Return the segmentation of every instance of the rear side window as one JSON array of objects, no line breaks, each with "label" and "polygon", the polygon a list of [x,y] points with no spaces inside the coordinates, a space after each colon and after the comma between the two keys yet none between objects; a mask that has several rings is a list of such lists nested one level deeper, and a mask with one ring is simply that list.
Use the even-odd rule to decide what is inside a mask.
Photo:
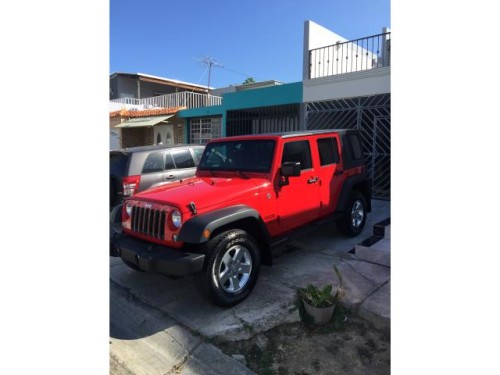
[{"label": "rear side window", "polygon": [[351,145],[351,147],[353,159],[360,159],[363,157],[361,145],[358,136],[357,136],[353,134],[348,137]]},{"label": "rear side window", "polygon": [[163,159],[163,153],[161,152],[153,152],[148,155],[144,164],[142,172],[143,174],[150,173],[159,172],[163,171],[164,164]]},{"label": "rear side window", "polygon": [[165,170],[175,169],[175,165],[172,157],[170,153],[171,152],[167,152],[166,154],[165,161]]},{"label": "rear side window", "polygon": [[126,172],[128,160],[128,155],[120,152],[113,152],[111,153],[110,154],[110,174],[117,176],[122,176],[120,177],[126,176]]},{"label": "rear side window", "polygon": [[306,139],[305,141],[299,141],[289,142],[284,145],[283,155],[282,160],[282,164],[286,162],[301,162],[301,170],[309,169],[312,168],[311,155],[309,143]]},{"label": "rear side window", "polygon": [[322,139],[318,139],[317,144],[318,142],[318,146],[320,157],[320,162],[321,166],[335,164],[339,162],[339,157],[337,140],[334,138],[324,138]]},{"label": "rear side window", "polygon": [[172,156],[174,160],[177,169],[187,168],[191,168],[195,167],[195,165],[193,159],[189,150],[182,150],[178,151],[172,152]]}]

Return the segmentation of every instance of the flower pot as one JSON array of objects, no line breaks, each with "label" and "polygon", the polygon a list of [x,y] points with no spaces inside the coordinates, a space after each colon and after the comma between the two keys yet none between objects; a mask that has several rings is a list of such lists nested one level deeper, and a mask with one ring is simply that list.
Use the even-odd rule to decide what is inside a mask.
[{"label": "flower pot", "polygon": [[333,314],[335,307],[335,305],[334,305],[327,307],[322,307],[320,308],[312,306],[305,301],[303,301],[303,304],[306,311],[313,319],[314,323],[319,324],[325,324],[329,322]]}]

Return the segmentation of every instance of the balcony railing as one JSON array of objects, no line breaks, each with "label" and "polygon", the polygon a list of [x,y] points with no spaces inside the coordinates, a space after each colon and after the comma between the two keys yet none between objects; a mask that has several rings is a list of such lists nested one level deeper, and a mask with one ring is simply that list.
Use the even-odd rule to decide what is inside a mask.
[{"label": "balcony railing", "polygon": [[184,91],[184,92],[175,93],[152,97],[139,99],[131,98],[123,98],[111,100],[111,105],[115,108],[122,103],[122,107],[132,107],[137,109],[160,108],[170,108],[179,107],[196,108],[200,107],[222,105],[222,97]]},{"label": "balcony railing", "polygon": [[309,79],[336,75],[390,66],[390,32],[367,37],[315,49],[309,51]]}]

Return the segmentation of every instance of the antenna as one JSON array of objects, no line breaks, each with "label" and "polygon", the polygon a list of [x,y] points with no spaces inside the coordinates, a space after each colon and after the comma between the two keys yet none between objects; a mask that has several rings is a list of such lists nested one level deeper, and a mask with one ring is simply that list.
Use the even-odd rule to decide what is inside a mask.
[{"label": "antenna", "polygon": [[207,65],[208,69],[208,79],[207,92],[207,96],[211,95],[210,94],[209,89],[210,91],[210,86],[211,72],[212,66],[217,67],[223,67],[225,66],[221,64],[211,57],[206,56],[201,59],[196,59],[202,62],[203,64]]}]

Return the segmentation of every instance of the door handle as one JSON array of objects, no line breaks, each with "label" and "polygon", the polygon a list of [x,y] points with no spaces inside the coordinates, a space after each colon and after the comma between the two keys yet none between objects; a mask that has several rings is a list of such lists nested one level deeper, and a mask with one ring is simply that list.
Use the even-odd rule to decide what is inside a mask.
[{"label": "door handle", "polygon": [[165,178],[167,179],[173,179],[176,177],[174,175],[170,175]]},{"label": "door handle", "polygon": [[307,180],[308,185],[309,184],[312,184],[317,182],[319,179],[319,177],[313,177]]}]

